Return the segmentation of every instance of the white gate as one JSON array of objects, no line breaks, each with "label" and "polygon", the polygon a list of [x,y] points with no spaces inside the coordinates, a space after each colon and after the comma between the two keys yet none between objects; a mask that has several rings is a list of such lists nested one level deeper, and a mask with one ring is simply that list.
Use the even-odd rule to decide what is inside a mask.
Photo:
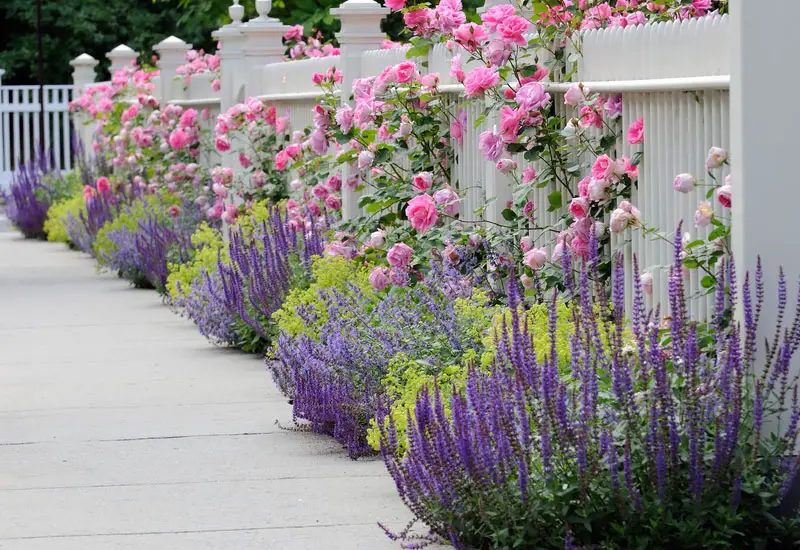
[{"label": "white gate", "polygon": [[[0,85],[0,186],[9,185],[14,172],[20,163],[26,163],[33,159],[41,147],[40,134],[40,122],[41,112],[38,86]],[[69,113],[69,103],[73,96],[73,85],[49,85],[44,87],[44,147],[47,154],[52,157],[55,168],[62,170],[70,170],[72,163],[72,129]]]}]

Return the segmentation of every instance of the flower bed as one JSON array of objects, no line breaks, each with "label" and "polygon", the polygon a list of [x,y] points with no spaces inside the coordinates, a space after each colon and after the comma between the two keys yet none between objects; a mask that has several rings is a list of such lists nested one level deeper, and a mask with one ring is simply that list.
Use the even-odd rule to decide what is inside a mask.
[{"label": "flower bed", "polygon": [[[730,253],[731,182],[726,151],[715,146],[708,153],[704,180],[685,172],[674,177],[674,193],[707,189],[691,223],[710,230],[705,239],[649,225],[634,203],[648,120],[622,125],[622,98],[598,94],[575,82],[561,96],[548,91],[547,79],[568,79],[573,63],[564,52],[577,31],[703,16],[727,5],[703,0],[655,3],[541,2],[532,18],[507,5],[491,6],[478,21],[467,21],[458,0],[443,0],[435,6],[388,2],[414,34],[408,60],[389,66],[379,76],[355,81],[352,103],[342,102],[340,69],[310,76],[321,92],[309,128],[291,128],[287,114],[263,99],[247,98],[211,121],[206,113],[158,103],[152,96],[151,73],[131,67],[75,101],[74,108],[96,124],[95,159],[66,177],[68,191],[41,195],[43,169],[25,173],[10,202],[14,224],[28,233],[70,243],[137,286],[153,286],[212,343],[261,354],[278,388],[291,403],[296,424],[335,438],[353,459],[380,453],[403,501],[429,533],[386,532],[412,549],[443,540],[458,548],[648,548],[795,547],[800,540],[797,511],[779,512],[800,465],[795,457],[800,405],[789,365],[800,341],[800,321],[788,318],[785,278],[780,275],[778,319],[761,319],[765,276],[758,270],[738,284]],[[452,168],[462,155],[481,155],[514,184],[499,222],[463,209],[462,189]],[[463,99],[498,124],[479,135],[477,151],[465,150],[466,114],[442,89],[442,78],[416,58],[438,43],[453,50],[449,78],[464,85]],[[631,228],[673,245],[672,264],[640,273],[634,256],[628,308],[619,236]],[[701,273],[699,292],[716,300],[711,319],[691,319],[686,274]],[[294,57],[332,55],[336,48],[315,43],[295,28],[285,37]],[[187,75],[216,70],[217,57],[194,52],[183,70]],[[651,310],[655,269],[665,270],[669,299]],[[341,217],[344,195],[358,191],[360,215]],[[759,349],[758,325],[777,322],[776,336]],[[534,190],[558,183],[546,206],[531,202]],[[215,152],[239,164],[211,164]],[[623,140],[635,153],[616,154]]]}]

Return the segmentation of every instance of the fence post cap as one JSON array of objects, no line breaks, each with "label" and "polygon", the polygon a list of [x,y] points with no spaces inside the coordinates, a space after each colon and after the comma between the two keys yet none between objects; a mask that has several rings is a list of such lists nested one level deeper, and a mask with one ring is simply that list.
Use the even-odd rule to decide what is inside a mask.
[{"label": "fence post cap", "polygon": [[181,39],[174,36],[169,36],[157,44],[153,47],[156,51],[160,52],[173,51],[185,51],[191,49],[192,46]]},{"label": "fence post cap", "polygon": [[109,54],[121,53],[128,54],[132,54],[136,53],[135,50],[134,50],[125,44],[121,44],[109,51]]},{"label": "fence post cap", "polygon": [[373,0],[348,0],[336,8],[330,10],[330,14],[339,15],[349,13],[376,13],[385,14],[390,12],[390,9],[382,6]]},{"label": "fence post cap", "polygon": [[72,67],[94,67],[98,64],[97,60],[87,53],[83,53],[69,62]]}]

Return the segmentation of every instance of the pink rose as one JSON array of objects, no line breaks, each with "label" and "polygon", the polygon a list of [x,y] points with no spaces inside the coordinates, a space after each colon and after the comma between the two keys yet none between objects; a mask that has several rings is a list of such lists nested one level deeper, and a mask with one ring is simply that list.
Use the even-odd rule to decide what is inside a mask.
[{"label": "pink rose", "polygon": [[503,4],[491,7],[486,12],[481,15],[482,22],[489,32],[495,32],[500,24],[507,19],[516,15],[516,11],[513,5],[509,4]]},{"label": "pink rose", "polygon": [[520,247],[523,254],[528,252],[534,248],[534,242],[532,236],[526,236],[521,239],[520,243]]},{"label": "pink rose", "polygon": [[185,128],[192,126],[195,122],[198,112],[194,109],[187,109],[181,116],[179,120],[179,126]]},{"label": "pink rose", "polygon": [[221,89],[221,80],[219,79],[214,79],[212,82],[211,86],[213,92],[219,92]]},{"label": "pink rose", "polygon": [[732,189],[731,184],[727,183],[716,190],[716,194],[718,202],[725,208],[731,208],[732,202]]},{"label": "pink rose", "polygon": [[345,105],[338,108],[335,115],[335,119],[340,128],[343,133],[348,133],[353,125],[354,118],[353,109],[349,105]]},{"label": "pink rose", "polygon": [[520,124],[524,116],[522,109],[517,110],[513,109],[507,105],[504,105],[500,110],[500,133],[506,143],[513,143],[517,138]]},{"label": "pink rose", "polygon": [[290,159],[290,157],[286,150],[281,150],[276,154],[275,159],[275,165],[277,169],[281,171],[286,169]]},{"label": "pink rose", "polygon": [[535,271],[541,269],[547,262],[548,255],[546,248],[533,248],[524,254],[523,261],[524,265]]},{"label": "pink rose", "polygon": [[688,193],[694,189],[696,182],[696,178],[691,174],[686,173],[676,176],[673,183],[673,187],[675,191],[683,193]]},{"label": "pink rose", "polygon": [[724,149],[717,147],[713,147],[708,151],[708,156],[706,162],[706,166],[708,170],[711,170],[721,168],[728,160],[728,152]]},{"label": "pink rose", "polygon": [[231,147],[229,140],[224,136],[218,136],[215,140],[215,146],[217,151],[224,152],[229,151]]},{"label": "pink rose", "polygon": [[496,162],[502,154],[504,146],[504,141],[502,136],[488,129],[479,135],[479,149],[486,160]]},{"label": "pink rose", "polygon": [[608,180],[614,175],[615,163],[609,156],[604,154],[599,156],[596,160],[592,168],[592,177],[598,180]]},{"label": "pink rose", "polygon": [[641,275],[640,279],[643,291],[648,295],[652,297],[653,291],[653,274],[649,272],[646,272]]},{"label": "pink rose", "polygon": [[366,243],[368,247],[375,249],[379,249],[383,247],[385,243],[386,231],[382,230],[377,230],[370,235],[370,239]]},{"label": "pink rose", "polygon": [[484,28],[484,27],[475,23],[466,23],[459,26],[453,33],[454,39],[468,51],[473,51],[484,41],[488,38],[488,34]]},{"label": "pink rose", "polygon": [[643,142],[644,138],[644,118],[639,118],[630,125],[628,132],[628,140],[630,144],[639,144]]},{"label": "pink rose", "polygon": [[385,5],[389,8],[394,11],[399,11],[404,8],[406,4],[406,0],[386,0]]},{"label": "pink rose", "polygon": [[267,175],[261,170],[257,170],[252,173],[251,178],[251,183],[258,188],[262,188],[266,183],[267,179]]},{"label": "pink rose", "polygon": [[392,246],[387,253],[387,260],[390,266],[397,268],[403,268],[409,265],[413,252],[412,248],[406,244],[401,242]]},{"label": "pink rose", "polygon": [[169,144],[172,148],[177,150],[181,150],[185,148],[189,145],[189,138],[187,134],[184,130],[179,128],[175,130],[170,134],[169,139]]},{"label": "pink rose", "polygon": [[531,166],[527,166],[523,171],[523,176],[522,180],[523,184],[528,184],[535,180],[537,175],[536,170]]},{"label": "pink rose", "polygon": [[240,153],[239,156],[239,161],[241,166],[246,169],[252,166],[252,162],[244,153]]},{"label": "pink rose", "polygon": [[101,194],[107,194],[111,189],[109,181],[106,177],[100,177],[96,183],[97,191]]},{"label": "pink rose", "polygon": [[588,198],[584,197],[574,197],[571,202],[569,208],[570,213],[577,219],[581,219],[588,216],[589,208],[589,202]]},{"label": "pink rose", "polygon": [[381,291],[388,287],[390,283],[389,276],[388,278],[389,268],[379,266],[374,268],[369,275],[369,281],[375,290]]},{"label": "pink rose", "polygon": [[514,171],[518,166],[516,161],[507,158],[503,158],[498,161],[496,165],[497,170],[502,174],[508,174]]},{"label": "pink rose", "polygon": [[326,197],[325,202],[327,208],[331,210],[336,211],[340,210],[342,203],[340,199],[335,195],[331,194]]},{"label": "pink rose", "polygon": [[413,181],[413,186],[420,191],[423,192],[429,189],[432,185],[433,177],[430,172],[421,172],[414,176]]},{"label": "pink rose", "polygon": [[497,27],[497,32],[507,41],[522,46],[528,45],[523,35],[530,27],[530,22],[524,18],[514,15],[504,19]]},{"label": "pink rose", "polygon": [[499,83],[499,74],[495,69],[487,67],[477,67],[470,72],[466,77],[464,84],[467,97],[472,98],[483,97],[486,91],[495,86]]},{"label": "pink rose", "polygon": [[460,199],[456,192],[449,187],[446,187],[437,191],[432,195],[437,205],[442,206],[446,215],[451,216],[458,215]]},{"label": "pink rose", "polygon": [[359,153],[358,158],[358,168],[362,170],[369,169],[367,168],[371,167],[374,161],[374,153],[368,150],[364,150]]},{"label": "pink rose", "polygon": [[588,93],[588,89],[584,88],[582,84],[574,84],[570,86],[565,94],[564,101],[565,104],[575,107],[582,103],[586,97],[586,93]]},{"label": "pink rose", "polygon": [[708,226],[711,221],[713,214],[713,209],[710,201],[706,200],[699,205],[695,213],[694,220],[695,226],[699,228]]},{"label": "pink rose", "polygon": [[312,193],[316,199],[321,200],[325,200],[329,194],[329,190],[322,184],[318,184],[312,189]]},{"label": "pink rose", "polygon": [[430,88],[434,88],[438,86],[440,81],[440,77],[439,73],[430,73],[420,77],[420,84],[425,87]]},{"label": "pink rose", "polygon": [[550,104],[551,96],[546,91],[543,85],[537,82],[530,82],[520,87],[516,93],[515,100],[523,111],[538,110],[543,108]]},{"label": "pink rose", "polygon": [[426,194],[421,194],[411,199],[406,208],[405,213],[413,228],[417,230],[420,234],[426,233],[438,220],[438,213],[435,202],[431,196]]},{"label": "pink rose", "polygon": [[415,77],[417,72],[415,63],[411,61],[406,61],[397,65],[396,68],[397,79],[399,83],[408,83],[412,81]]}]

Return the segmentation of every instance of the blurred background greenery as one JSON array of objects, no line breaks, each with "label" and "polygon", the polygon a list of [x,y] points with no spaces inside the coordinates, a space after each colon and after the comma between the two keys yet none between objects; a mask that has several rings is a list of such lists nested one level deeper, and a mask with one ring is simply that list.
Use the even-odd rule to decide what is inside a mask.
[{"label": "blurred background greenery", "polygon": [[[175,35],[198,48],[214,52],[215,46],[210,33],[229,21],[227,12],[232,0],[43,0],[43,33],[46,84],[63,84],[71,82],[70,60],[82,53],[88,53],[100,61],[100,80],[108,79],[106,53],[123,42],[149,59],[152,54],[152,46],[169,35]],[[0,37],[0,68],[7,71],[2,81],[6,84],[32,84],[37,82],[36,15],[36,0],[0,0],[0,17],[3,27]],[[307,35],[313,30],[322,32],[324,39],[333,40],[340,22],[328,12],[344,0],[274,0],[271,15],[290,25],[303,24]],[[404,27],[401,15],[394,13],[384,20],[383,29],[392,40],[402,39]],[[255,15],[254,0],[241,0],[246,9],[245,20]],[[485,0],[463,0],[466,10],[473,13]]]}]

